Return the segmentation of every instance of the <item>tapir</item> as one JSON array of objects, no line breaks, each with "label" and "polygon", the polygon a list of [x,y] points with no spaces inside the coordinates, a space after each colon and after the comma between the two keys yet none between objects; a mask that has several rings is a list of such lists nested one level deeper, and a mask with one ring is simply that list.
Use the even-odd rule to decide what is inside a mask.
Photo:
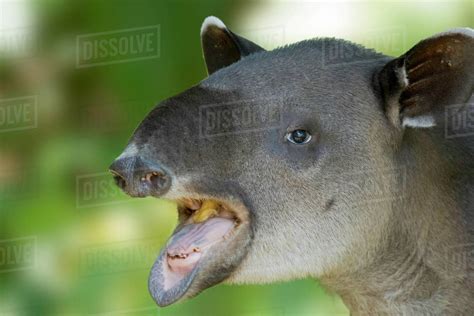
[{"label": "tapir", "polygon": [[160,103],[147,115],[134,132],[126,147],[110,167],[118,186],[131,197],[153,197],[173,200],[177,203],[178,225],[152,267],[148,285],[151,295],[161,307],[192,297],[216,284],[260,284],[306,278],[315,278],[330,291],[339,295],[353,315],[474,315],[474,134],[474,30],[469,28],[454,29],[426,38],[398,57],[390,57],[345,40],[330,38],[311,39],[268,51],[233,32],[217,17],[207,17],[201,27],[201,41],[208,77],[189,89]]}]

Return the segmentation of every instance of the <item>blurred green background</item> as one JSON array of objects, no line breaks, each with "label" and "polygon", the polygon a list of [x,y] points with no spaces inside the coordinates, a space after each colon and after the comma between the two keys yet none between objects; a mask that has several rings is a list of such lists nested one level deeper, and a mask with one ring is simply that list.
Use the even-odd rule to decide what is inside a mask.
[{"label": "blurred green background", "polygon": [[[147,280],[150,267],[176,222],[175,205],[151,198],[131,200],[116,189],[106,169],[124,147],[132,131],[151,108],[161,100],[183,91],[206,77],[200,46],[199,32],[202,21],[208,15],[218,15],[230,28],[269,49],[303,39],[319,36],[335,36],[355,41],[390,55],[399,55],[423,38],[452,27],[467,26],[474,27],[474,1],[430,2],[426,1],[396,2],[391,1],[365,2],[175,0],[22,1],[0,1],[0,315],[349,315],[338,297],[323,290],[314,279],[281,284],[260,286],[216,286],[189,301],[162,309],[156,307],[147,291]],[[120,63],[105,62],[98,65],[78,65],[78,39],[96,33],[159,25],[156,54],[139,60],[122,59]]]}]

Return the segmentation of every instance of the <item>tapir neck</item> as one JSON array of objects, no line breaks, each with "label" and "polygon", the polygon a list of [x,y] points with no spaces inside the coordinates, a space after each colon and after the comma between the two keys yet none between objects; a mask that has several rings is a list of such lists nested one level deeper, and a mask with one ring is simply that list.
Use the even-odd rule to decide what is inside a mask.
[{"label": "tapir neck", "polygon": [[427,139],[418,139],[407,139],[410,142],[420,142],[409,147],[417,150],[402,148],[396,162],[405,166],[407,173],[403,202],[392,205],[390,224],[373,254],[364,257],[364,263],[355,269],[343,271],[322,279],[331,289],[338,293],[351,311],[351,315],[471,315],[474,308],[474,271],[473,260],[474,246],[472,232],[472,214],[467,215],[466,203],[460,201],[465,184],[466,172],[472,172],[472,166],[459,166],[459,161],[455,162],[444,156],[439,156],[440,148]]}]

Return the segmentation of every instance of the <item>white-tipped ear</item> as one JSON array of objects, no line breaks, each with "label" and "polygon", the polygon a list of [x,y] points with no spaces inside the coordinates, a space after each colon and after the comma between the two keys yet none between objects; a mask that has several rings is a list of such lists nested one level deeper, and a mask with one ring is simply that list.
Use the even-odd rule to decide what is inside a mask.
[{"label": "white-tipped ear", "polygon": [[201,28],[201,43],[208,73],[211,74],[220,69],[228,66],[240,60],[246,56],[259,51],[263,51],[264,49],[249,40],[239,36],[228,29],[224,23],[219,19],[213,16],[209,16],[204,21]]},{"label": "white-tipped ear", "polygon": [[465,103],[471,96],[474,91],[474,30],[467,28],[460,28],[441,33],[421,41],[406,53],[399,57],[387,63],[379,73],[378,77],[384,100],[385,110],[388,118],[395,126],[400,127],[428,128],[436,125],[435,118],[444,112],[447,106]]},{"label": "white-tipped ear", "polygon": [[436,36],[440,36],[454,34],[463,34],[470,37],[474,38],[474,30],[473,28],[465,27],[457,27],[459,28],[455,28],[448,30],[445,32],[435,35]]},{"label": "white-tipped ear", "polygon": [[200,33],[201,35],[202,36],[206,31],[209,27],[214,26],[221,29],[227,29],[226,25],[218,18],[214,16],[208,16],[203,22]]},{"label": "white-tipped ear", "polygon": [[433,116],[429,115],[420,115],[422,116],[411,117],[407,117],[403,118],[402,122],[402,126],[405,127],[424,128],[428,128],[432,127],[436,125],[436,123]]}]

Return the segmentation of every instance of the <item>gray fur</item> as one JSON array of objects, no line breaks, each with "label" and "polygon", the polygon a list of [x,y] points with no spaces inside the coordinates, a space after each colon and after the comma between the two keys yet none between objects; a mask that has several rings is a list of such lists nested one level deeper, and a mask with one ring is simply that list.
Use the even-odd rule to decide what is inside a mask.
[{"label": "gray fur", "polygon": [[[438,125],[424,129],[403,128],[387,117],[384,93],[377,76],[391,58],[353,44],[334,39],[315,39],[269,51],[257,52],[215,72],[196,86],[162,103],[151,111],[135,132],[129,143],[141,157],[159,164],[172,178],[171,189],[162,197],[172,199],[186,196],[223,198],[242,203],[249,209],[251,221],[249,231],[208,265],[208,271],[199,275],[186,297],[191,297],[224,278],[226,283],[266,283],[310,277],[317,278],[329,289],[339,294],[354,315],[472,315],[474,311],[473,213],[474,191],[474,136],[446,139],[443,113],[434,113]],[[225,105],[238,107],[244,104],[259,113],[271,107],[281,115],[279,123],[252,130],[230,129],[220,135],[202,135],[202,108]],[[360,53],[361,60],[340,60],[330,65],[325,62],[324,53],[343,44]],[[300,146],[285,142],[285,133],[296,128],[308,129],[314,137],[310,143]]]}]

